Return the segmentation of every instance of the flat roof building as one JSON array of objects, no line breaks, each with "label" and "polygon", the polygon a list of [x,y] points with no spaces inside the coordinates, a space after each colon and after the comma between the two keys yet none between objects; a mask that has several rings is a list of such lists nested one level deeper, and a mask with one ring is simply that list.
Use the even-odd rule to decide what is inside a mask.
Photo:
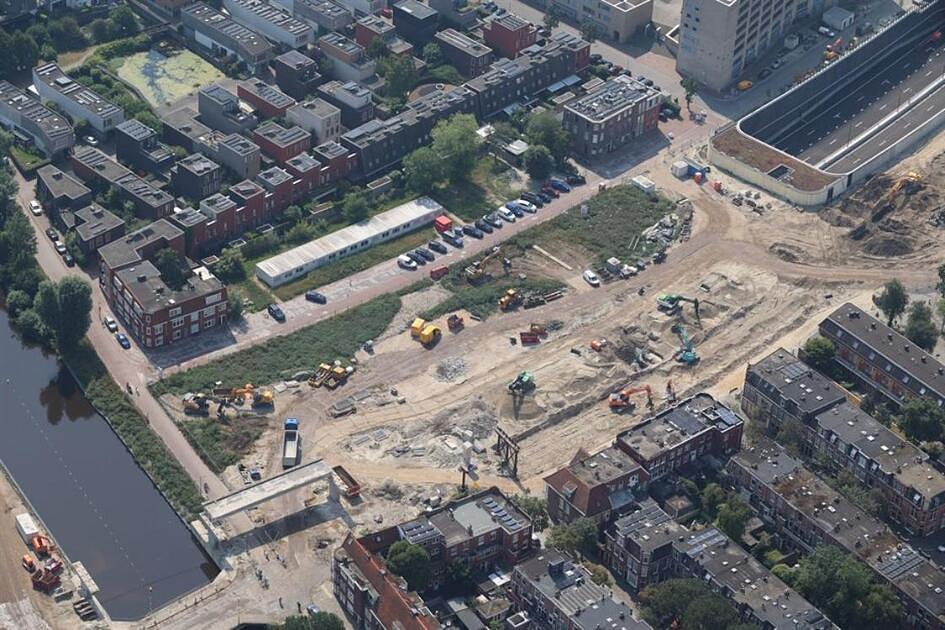
[{"label": "flat roof building", "polygon": [[37,170],[36,191],[36,197],[52,220],[56,220],[58,215],[66,211],[77,210],[92,202],[92,191],[79,181],[51,164],[48,164]]},{"label": "flat roof building", "polygon": [[444,57],[450,65],[454,66],[465,78],[474,78],[486,71],[493,60],[492,50],[487,46],[451,28],[437,32],[433,41],[438,44]]},{"label": "flat roof building", "polygon": [[75,144],[74,130],[64,117],[48,108],[5,80],[0,80],[0,125],[11,131],[22,139],[32,143],[39,151],[48,157],[54,157],[62,154]]},{"label": "flat roof building", "polygon": [[415,0],[401,0],[393,5],[393,21],[397,33],[419,50],[428,43],[432,41],[437,31],[439,22],[437,12],[427,5]]},{"label": "flat roof building", "polygon": [[331,65],[330,74],[334,79],[345,82],[360,82],[372,77],[376,71],[376,62],[367,56],[365,50],[354,41],[338,33],[332,32],[321,37],[318,41],[319,49]]},{"label": "flat roof building", "polygon": [[381,39],[391,54],[398,56],[409,55],[413,50],[413,46],[398,36],[392,23],[377,15],[367,15],[356,22],[355,29],[355,41],[364,48],[368,49],[375,39]]},{"label": "flat roof building", "polygon": [[288,0],[279,2],[290,9],[296,17],[303,20],[312,25],[315,30],[334,31],[340,31],[353,22],[352,12],[346,8],[330,0]]},{"label": "flat roof building", "polygon": [[679,73],[717,92],[721,92],[742,75],[745,68],[772,48],[781,46],[784,37],[791,29],[794,23],[810,16],[813,3],[809,0],[765,2],[761,0],[683,0],[678,34],[679,46],[676,58],[676,68]]},{"label": "flat roof building", "polygon": [[111,242],[120,238],[125,234],[126,225],[124,220],[98,205],[93,203],[74,212],[63,213],[63,223],[68,223],[76,235],[76,242],[79,248],[84,254],[88,255]]},{"label": "flat roof building", "polygon": [[261,152],[260,147],[250,140],[241,135],[235,133],[224,136],[216,132],[212,132],[201,138],[197,143],[197,149],[205,153],[215,161],[228,168],[242,178],[255,178],[261,167]]},{"label": "flat roof building", "polygon": [[168,147],[159,141],[157,133],[146,125],[135,119],[130,119],[117,126],[115,130],[116,158],[125,164],[141,172],[150,173],[157,173],[167,171],[174,163],[174,155]]},{"label": "flat roof building", "polygon": [[181,9],[181,22],[186,36],[216,57],[225,55],[234,57],[244,63],[250,72],[255,73],[262,71],[273,55],[273,48],[269,41],[260,34],[234,21],[222,13],[202,2],[197,2]]},{"label": "flat roof building", "polygon": [[277,88],[259,79],[253,79],[246,81],[242,81],[237,84],[237,96],[249,103],[259,114],[261,118],[270,118],[284,116],[289,107],[297,103],[294,99]]},{"label": "flat roof building", "polygon": [[113,186],[118,190],[122,198],[132,201],[135,206],[135,214],[141,218],[158,219],[172,213],[174,198],[164,191],[153,186],[113,160],[96,148],[84,146],[76,150],[72,155],[73,171],[86,182],[91,182],[101,188]]},{"label": "flat roof building", "polygon": [[315,90],[323,81],[323,77],[318,71],[318,64],[314,59],[298,51],[291,50],[277,57],[272,64],[275,74],[275,80],[280,89],[288,95],[296,99],[303,100]]},{"label": "flat roof building", "polygon": [[171,172],[171,187],[177,195],[193,200],[199,200],[218,192],[222,184],[222,168],[215,162],[199,153],[195,153],[177,162]]},{"label": "flat roof building", "polygon": [[254,128],[258,122],[253,110],[247,106],[243,106],[238,97],[217,83],[200,88],[198,92],[198,104],[200,121],[211,128],[226,134],[247,132]]},{"label": "flat roof building", "polygon": [[276,44],[281,44],[293,49],[298,49],[314,42],[314,31],[308,24],[294,17],[280,6],[271,4],[263,0],[223,0],[223,4],[226,9],[235,20],[250,29],[259,32]]},{"label": "flat roof building", "polygon": [[559,15],[576,23],[589,22],[597,27],[602,39],[612,40],[621,43],[626,43],[645,28],[653,19],[653,0],[574,0],[549,0],[547,8],[556,8]]},{"label": "flat roof building", "polygon": [[283,165],[291,158],[310,149],[312,144],[310,133],[298,126],[287,128],[280,125],[274,121],[270,121],[259,127],[253,133],[253,139],[262,151],[279,163]]},{"label": "flat roof building", "polygon": [[485,22],[482,28],[484,40],[490,46],[500,55],[512,59],[518,56],[522,50],[535,44],[537,37],[537,27],[524,19],[512,13],[508,12],[500,16],[494,16]]},{"label": "flat roof building", "polygon": [[431,223],[435,217],[445,212],[444,208],[430,198],[422,197],[377,215],[367,220],[341,229],[258,263],[256,267],[256,276],[272,288],[300,278],[314,269],[349,255]]},{"label": "flat roof building", "polygon": [[657,129],[662,96],[660,92],[631,77],[621,75],[610,80],[594,91],[567,104],[564,109],[562,127],[571,134],[573,148],[577,154],[587,157],[594,157],[615,151],[631,143],[635,139]]},{"label": "flat roof building", "polygon": [[341,110],[328,102],[319,98],[315,98],[297,104],[288,110],[286,117],[287,121],[297,125],[314,135],[316,144],[337,140],[340,136],[342,128],[341,117]]},{"label": "flat roof building", "polygon": [[125,113],[121,108],[109,102],[93,91],[72,79],[55,63],[49,63],[33,68],[32,73],[34,87],[44,101],[55,103],[74,120],[86,120],[94,130],[101,134],[108,133],[125,120]]},{"label": "flat roof building", "polygon": [[870,567],[879,580],[888,584],[903,604],[911,625],[924,628],[945,628],[945,574],[895,535],[887,526],[858,508],[784,451],[783,447],[763,439],[754,449],[742,452],[731,458],[725,470],[744,498],[766,523],[774,528],[784,543],[805,553],[810,553],[820,544],[834,545],[857,557]]},{"label": "flat roof building", "polygon": [[370,91],[355,82],[331,81],[320,86],[317,91],[321,97],[341,110],[341,121],[345,128],[352,129],[364,124],[374,119],[375,109]]},{"label": "flat roof building", "polygon": [[189,107],[184,107],[168,113],[162,116],[162,138],[167,144],[179,146],[188,151],[194,151],[194,141],[212,130],[198,120],[198,113]]}]

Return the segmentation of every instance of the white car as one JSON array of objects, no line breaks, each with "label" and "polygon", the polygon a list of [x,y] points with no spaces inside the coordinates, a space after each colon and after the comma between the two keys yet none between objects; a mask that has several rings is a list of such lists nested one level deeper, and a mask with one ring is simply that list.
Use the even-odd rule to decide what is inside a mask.
[{"label": "white car", "polygon": [[114,333],[118,331],[118,325],[115,319],[110,316],[105,316],[104,323],[106,327],[109,332]]},{"label": "white car", "polygon": [[514,202],[523,210],[530,213],[537,213],[537,207],[529,201],[523,199],[519,199]]},{"label": "white car", "polygon": [[98,146],[99,142],[98,139],[91,135],[88,135],[84,137],[84,141],[89,145],[93,147]]},{"label": "white car", "polygon": [[600,286],[600,280],[597,274],[591,270],[585,270],[582,275],[583,279],[589,284],[594,287]]},{"label": "white car", "polygon": [[412,260],[406,255],[402,255],[398,257],[397,262],[400,267],[407,270],[417,270],[417,263]]},{"label": "white car", "polygon": [[29,202],[29,204],[31,213],[35,216],[40,216],[43,214],[43,210],[42,206],[38,200],[34,199]]},{"label": "white car", "polygon": [[505,221],[510,223],[514,223],[516,219],[515,215],[509,210],[503,206],[497,209],[497,214]]}]

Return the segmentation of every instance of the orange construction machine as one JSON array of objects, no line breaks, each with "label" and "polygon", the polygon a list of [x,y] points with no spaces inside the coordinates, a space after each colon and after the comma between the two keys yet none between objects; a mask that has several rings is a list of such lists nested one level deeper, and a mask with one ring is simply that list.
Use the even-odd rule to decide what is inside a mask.
[{"label": "orange construction machine", "polygon": [[609,405],[612,410],[622,410],[633,405],[630,397],[635,394],[645,392],[647,397],[647,405],[648,409],[652,409],[654,405],[652,395],[651,389],[649,385],[641,385],[643,386],[630,387],[610,395],[609,400]]}]

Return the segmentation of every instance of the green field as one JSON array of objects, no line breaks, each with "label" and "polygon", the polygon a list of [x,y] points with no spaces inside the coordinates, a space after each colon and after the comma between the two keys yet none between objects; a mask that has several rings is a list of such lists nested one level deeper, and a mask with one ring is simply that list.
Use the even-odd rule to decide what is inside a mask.
[{"label": "green field", "polygon": [[176,51],[168,56],[154,50],[137,53],[125,58],[117,71],[118,76],[141,93],[152,107],[162,107],[173,103],[201,87],[222,79],[225,75],[195,54],[188,50]]}]

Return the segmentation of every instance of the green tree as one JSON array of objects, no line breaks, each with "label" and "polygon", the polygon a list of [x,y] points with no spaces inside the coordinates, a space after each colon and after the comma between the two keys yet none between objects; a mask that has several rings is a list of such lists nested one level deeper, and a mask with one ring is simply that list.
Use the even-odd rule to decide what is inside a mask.
[{"label": "green tree", "polygon": [[817,335],[807,340],[804,347],[805,360],[814,368],[822,372],[829,372],[833,365],[833,361],[835,354],[835,345],[828,339]]},{"label": "green tree", "polygon": [[12,36],[5,30],[0,27],[0,76],[11,77],[17,70],[17,60],[14,53]]},{"label": "green tree", "polygon": [[6,307],[10,315],[14,317],[20,312],[32,307],[33,300],[29,294],[21,290],[12,290],[7,294],[6,303]]},{"label": "green tree", "polygon": [[777,577],[790,586],[792,586],[796,578],[796,569],[785,564],[777,564],[771,568],[771,572]]},{"label": "green tree", "polygon": [[175,291],[182,289],[186,281],[186,276],[184,270],[184,263],[180,256],[174,249],[167,248],[158,251],[154,257],[153,263],[160,273],[162,281]]},{"label": "green tree", "polygon": [[344,630],[344,625],[341,619],[332,613],[322,611],[310,616],[293,615],[286,618],[281,624],[267,626],[272,630]]},{"label": "green tree", "polygon": [[897,422],[900,428],[908,438],[918,441],[929,441],[938,440],[943,437],[943,421],[945,421],[945,412],[932,399],[925,397],[911,399],[902,406],[900,415]]},{"label": "green tree", "polygon": [[546,500],[539,496],[517,494],[512,497],[513,503],[528,516],[531,520],[534,531],[540,532],[547,528],[549,520]]},{"label": "green tree", "polygon": [[88,45],[88,41],[75,18],[71,16],[65,16],[57,20],[50,22],[48,29],[49,36],[51,43],[56,49],[61,51],[82,49]]},{"label": "green tree", "polygon": [[525,169],[529,176],[537,180],[543,180],[549,177],[555,164],[554,158],[548,148],[541,145],[531,145],[525,152],[523,156]]},{"label": "green tree", "polygon": [[110,40],[110,29],[109,22],[102,18],[97,18],[91,22],[88,27],[93,39],[97,43],[104,43]]},{"label": "green tree", "polygon": [[551,30],[557,27],[560,23],[560,19],[559,12],[556,7],[552,6],[545,13],[543,17],[543,24],[547,29]]},{"label": "green tree", "polygon": [[43,342],[47,335],[47,331],[38,313],[32,307],[21,311],[17,316],[15,320],[16,325],[25,340],[33,342]]},{"label": "green tree", "polygon": [[726,492],[716,483],[708,483],[702,492],[700,499],[703,511],[712,521],[718,516],[719,507],[726,501]]},{"label": "green tree", "polygon": [[805,430],[801,423],[796,420],[785,418],[775,438],[778,443],[784,446],[789,455],[796,457],[800,456],[805,436]]},{"label": "green tree", "polygon": [[589,21],[584,21],[580,26],[580,33],[583,38],[590,43],[592,43],[598,39],[601,33],[601,29],[596,23]]},{"label": "green tree", "polygon": [[941,264],[937,269],[938,281],[936,285],[936,289],[942,298],[945,298],[945,264]]},{"label": "green tree", "polygon": [[686,579],[669,579],[659,584],[646,587],[639,593],[642,606],[641,612],[644,619],[655,627],[669,627],[674,620],[679,620],[686,612],[689,604],[711,594],[707,587],[697,579],[688,578]]},{"label": "green tree", "polygon": [[390,571],[404,578],[411,590],[420,591],[424,590],[428,584],[431,572],[429,554],[421,547],[402,540],[394,543],[389,549],[387,559],[387,566]]},{"label": "green tree", "polygon": [[126,5],[121,5],[114,8],[109,14],[109,20],[112,26],[113,32],[118,38],[130,37],[138,32],[139,26],[137,18],[131,9]]},{"label": "green tree", "polygon": [[244,258],[240,249],[231,247],[224,250],[219,257],[218,262],[214,265],[213,270],[216,276],[225,282],[233,282],[245,279],[246,275],[244,264]]},{"label": "green tree", "polygon": [[432,42],[425,45],[422,50],[423,59],[429,66],[438,66],[444,63],[442,52],[438,44]]},{"label": "green tree", "polygon": [[546,543],[551,547],[573,556],[580,554],[591,554],[596,550],[598,529],[595,522],[587,518],[580,518],[568,523],[564,523],[552,526]]},{"label": "green tree", "polygon": [[464,83],[464,79],[455,67],[448,65],[439,65],[429,70],[428,74],[430,79],[436,82],[445,84],[458,85]]},{"label": "green tree", "polygon": [[586,562],[584,566],[588,571],[594,583],[600,586],[610,586],[612,583],[612,578],[610,573],[604,566],[594,563]]},{"label": "green tree", "polygon": [[570,134],[563,128],[560,121],[549,111],[536,114],[532,114],[528,118],[525,130],[526,138],[531,145],[538,145],[546,147],[559,163],[564,163],[568,155],[571,142]]},{"label": "green tree", "polygon": [[298,223],[304,218],[304,214],[302,208],[294,204],[287,207],[284,213],[284,216],[286,220],[292,223]]},{"label": "green tree", "polygon": [[403,161],[403,166],[408,184],[413,191],[423,194],[431,192],[436,183],[443,179],[443,163],[431,147],[420,147],[405,157]]},{"label": "green tree", "polygon": [[878,299],[877,305],[887,318],[887,324],[891,327],[894,320],[902,314],[905,310],[909,300],[908,295],[905,288],[899,280],[893,279],[886,283],[883,290]]},{"label": "green tree", "polygon": [[738,617],[735,611],[727,601],[717,594],[709,592],[688,602],[680,620],[680,627],[688,629],[709,630],[728,630],[738,622]]},{"label": "green tree", "polygon": [[163,124],[159,118],[154,113],[149,110],[144,110],[134,114],[134,119],[149,127],[159,135],[162,134]]},{"label": "green tree", "polygon": [[921,348],[929,352],[932,352],[938,340],[939,331],[932,320],[932,312],[930,307],[924,302],[915,302],[910,306],[904,334],[907,338]]},{"label": "green tree", "polygon": [[57,343],[60,350],[66,351],[76,347],[80,340],[85,336],[91,323],[92,302],[90,285],[76,276],[67,276],[58,283],[46,280],[40,283],[34,301],[34,309],[38,315],[45,329],[49,331]]},{"label": "green tree", "polygon": [[242,320],[244,315],[243,293],[239,290],[235,288],[229,288],[227,295],[227,310],[228,320],[231,322],[238,322]]},{"label": "green tree", "polygon": [[394,98],[401,99],[405,98],[408,92],[417,84],[418,76],[416,68],[410,56],[395,56],[387,59],[385,64],[386,68],[385,78],[387,82],[387,89],[388,95]]},{"label": "green tree", "polygon": [[48,280],[44,280],[39,285],[33,301],[33,308],[44,328],[54,334],[59,328],[62,316],[57,288],[55,282]]},{"label": "green tree", "polygon": [[390,52],[389,48],[385,42],[381,37],[375,37],[369,44],[366,50],[368,56],[373,59],[379,59],[388,56]]},{"label": "green tree", "polygon": [[23,31],[15,31],[12,37],[12,51],[15,61],[15,67],[21,71],[26,71],[32,69],[36,64],[39,58],[39,47],[33,39]]},{"label": "green tree", "polygon": [[363,191],[354,189],[345,195],[342,201],[342,214],[346,221],[351,224],[359,222],[365,219],[369,216],[370,208],[367,198]]},{"label": "green tree", "polygon": [[50,39],[50,34],[45,24],[39,23],[35,23],[26,28],[26,33],[35,41],[37,45],[41,47],[45,45],[54,43]]},{"label": "green tree", "polygon": [[445,173],[453,183],[468,179],[475,164],[478,150],[478,137],[476,133],[478,125],[474,116],[470,114],[456,114],[447,119],[439,121],[434,127],[431,134],[432,138],[431,148],[445,165]]},{"label": "green tree", "polygon": [[745,527],[751,515],[749,505],[737,495],[733,495],[725,503],[720,506],[718,513],[718,525],[729,537],[736,541],[740,540],[745,531]]},{"label": "green tree", "polygon": [[312,239],[314,235],[314,230],[309,224],[300,221],[294,224],[291,229],[287,232],[286,237],[287,242],[294,244],[300,244],[308,241]]},{"label": "green tree", "polygon": [[10,148],[13,146],[14,138],[13,134],[7,131],[0,128],[0,155],[9,155]]},{"label": "green tree", "polygon": [[685,78],[681,80],[681,86],[683,87],[685,94],[686,109],[691,111],[691,104],[698,87],[697,83],[691,78]]}]

